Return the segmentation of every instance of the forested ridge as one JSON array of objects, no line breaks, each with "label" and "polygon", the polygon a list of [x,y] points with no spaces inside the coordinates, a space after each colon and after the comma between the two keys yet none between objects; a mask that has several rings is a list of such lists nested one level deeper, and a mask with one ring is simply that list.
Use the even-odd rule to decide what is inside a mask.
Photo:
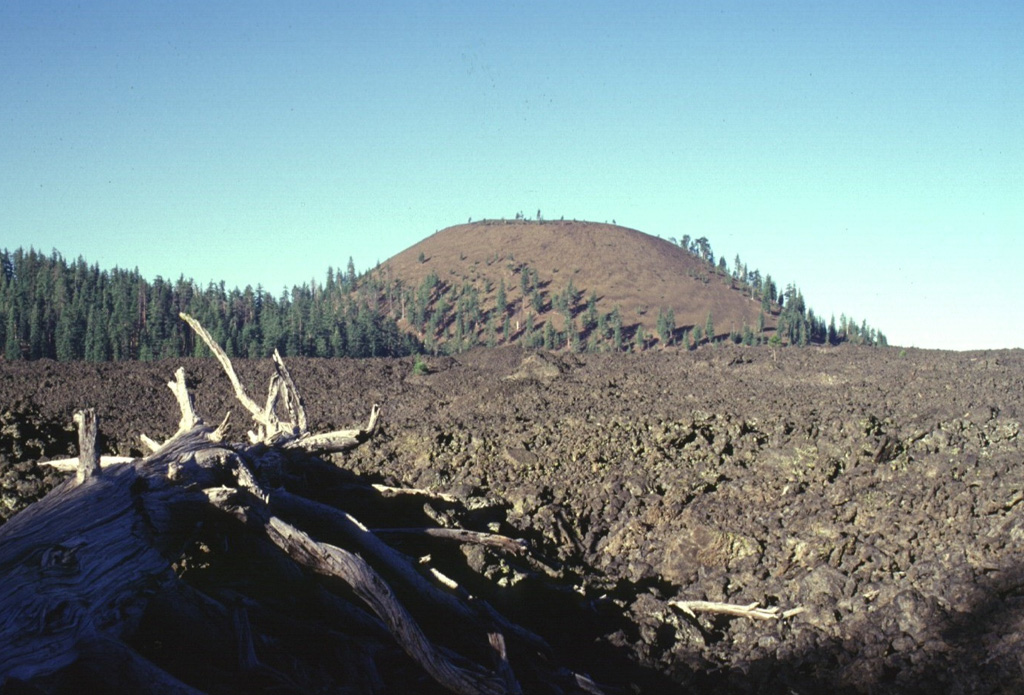
[{"label": "forested ridge", "polygon": [[105,361],[144,360],[205,355],[207,349],[177,317],[181,311],[197,317],[232,357],[266,357],[277,349],[284,355],[332,357],[402,356],[420,349],[414,338],[399,330],[394,320],[377,310],[378,294],[370,288],[360,292],[352,263],[345,274],[329,269],[325,281],[296,286],[276,297],[262,288],[227,289],[222,281],[202,287],[182,276],[173,281],[158,277],[149,282],[136,270],[103,270],[80,257],[71,263],[55,250],[50,254],[21,249],[0,251],[0,344],[5,360],[38,359]]},{"label": "forested ridge", "polygon": [[[703,262],[700,281],[706,284],[714,277],[762,304],[757,324],[716,331],[712,314],[699,324],[678,326],[671,309],[658,308],[656,323],[624,325],[619,307],[599,306],[596,293],[572,285],[557,291],[527,263],[510,264],[518,281],[511,284],[485,282],[483,287],[465,278],[440,278],[433,272],[417,284],[394,275],[386,264],[357,275],[351,257],[345,269],[329,267],[323,282],[315,279],[275,296],[260,286],[228,289],[223,281],[202,286],[188,278],[147,280],[135,269],[104,270],[80,257],[69,262],[56,249],[48,255],[34,249],[0,250],[0,356],[7,360],[38,359],[105,361],[146,360],[207,355],[207,350],[177,317],[181,311],[196,316],[231,357],[269,357],[275,349],[285,356],[328,357],[394,357],[425,352],[454,354],[476,347],[518,342],[528,347],[593,352],[673,347],[687,349],[725,340],[750,345],[765,343],[797,345],[851,343],[886,345],[883,333],[844,316],[827,322],[806,305],[802,294],[793,283],[780,290],[770,276],[749,270],[738,258],[731,273],[721,258],[717,265],[706,241],[684,239],[687,250]],[[774,318],[775,328],[765,325],[765,316]]]}]

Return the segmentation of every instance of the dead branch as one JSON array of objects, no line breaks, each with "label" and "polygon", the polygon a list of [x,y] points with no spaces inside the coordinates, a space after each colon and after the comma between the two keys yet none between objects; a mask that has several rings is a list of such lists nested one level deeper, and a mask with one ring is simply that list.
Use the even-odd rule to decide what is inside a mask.
[{"label": "dead branch", "polygon": [[314,435],[307,435],[282,443],[282,449],[300,449],[309,453],[338,453],[352,449],[367,441],[376,433],[380,414],[380,407],[375,403],[371,409],[367,427],[337,431]]},{"label": "dead branch", "polygon": [[183,312],[178,315],[192,328],[208,347],[221,365],[233,386],[236,398],[250,413],[256,422],[265,428],[267,438],[277,433],[278,425],[275,417],[259,407],[246,393],[239,380],[227,355],[202,325],[190,315]]},{"label": "dead branch", "polygon": [[151,453],[156,451],[163,445],[155,440],[154,440],[142,432],[139,436],[140,440],[143,444]]},{"label": "dead branch", "polygon": [[675,600],[668,603],[679,609],[689,616],[695,618],[697,612],[708,612],[758,620],[774,620],[790,618],[803,612],[804,608],[800,607],[781,612],[777,607],[761,608],[757,602],[745,605],[693,600],[694,601],[683,601]]},{"label": "dead branch", "polygon": [[495,548],[518,555],[524,553],[529,549],[526,540],[512,538],[498,534],[480,532],[463,529],[443,528],[376,528],[372,530],[376,535],[384,537],[393,536],[416,536],[434,538],[468,544],[477,544]]},{"label": "dead branch", "polygon": [[175,371],[175,380],[166,384],[175,396],[181,412],[181,417],[178,427],[178,432],[186,432],[202,422],[201,418],[196,415],[192,396],[186,386],[184,369],[180,367]]},{"label": "dead branch", "polygon": [[273,516],[268,523],[267,530],[271,540],[298,562],[318,572],[343,579],[371,608],[386,625],[405,651],[440,683],[455,693],[466,695],[501,695],[508,692],[500,680],[478,668],[473,669],[456,666],[432,645],[406,610],[397,600],[387,584],[362,558],[338,547],[316,542],[305,533]]},{"label": "dead branch", "polygon": [[[70,472],[77,471],[79,467],[79,457],[74,458],[56,459],[48,461],[42,461],[37,465],[51,467],[62,472]],[[100,469],[118,464],[129,463],[135,460],[134,458],[121,456],[100,456],[99,461]]]},{"label": "dead branch", "polygon": [[273,359],[281,379],[283,392],[282,396],[287,410],[298,428],[299,432],[307,432],[307,424],[305,410],[297,389],[291,377],[279,352],[275,349]]},{"label": "dead branch", "polygon": [[97,448],[98,428],[98,419],[94,409],[88,408],[74,413],[74,420],[79,429],[79,453],[76,477],[77,482],[81,483],[101,471],[100,460]]},{"label": "dead branch", "polygon": [[372,487],[383,495],[389,497],[403,495],[417,495],[430,497],[440,499],[446,502],[455,503],[460,500],[454,495],[441,492],[436,492],[420,488],[405,488],[382,485],[383,484],[373,484]]},{"label": "dead branch", "polygon": [[502,680],[506,692],[510,695],[521,695],[522,690],[515,676],[508,658],[504,636],[499,632],[495,632],[488,634],[489,642],[494,652],[494,656],[496,663],[496,670],[498,677]]},{"label": "dead branch", "polygon": [[229,428],[229,423],[231,412],[228,411],[219,425],[209,436],[212,441],[222,441]]},{"label": "dead branch", "polygon": [[[251,414],[259,427],[257,433],[250,433],[251,443],[273,443],[287,449],[297,449],[311,453],[338,453],[352,449],[367,441],[375,433],[379,416],[379,407],[375,404],[372,409],[368,425],[364,428],[345,430],[311,435],[307,429],[307,418],[301,398],[280,354],[275,350],[274,356],[275,372],[270,380],[266,404],[262,409],[246,394],[227,355],[197,320],[182,312],[181,317],[195,330],[218,360],[232,385],[237,399]],[[291,420],[280,420],[275,412],[281,400]]]}]

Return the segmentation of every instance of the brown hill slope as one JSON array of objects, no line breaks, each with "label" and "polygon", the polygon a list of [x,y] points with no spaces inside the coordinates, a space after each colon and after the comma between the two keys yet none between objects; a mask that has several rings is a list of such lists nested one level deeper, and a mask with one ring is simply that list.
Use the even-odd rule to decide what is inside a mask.
[{"label": "brown hill slope", "polygon": [[[475,332],[482,338],[485,324],[496,306],[498,288],[503,281],[506,289],[506,310],[511,319],[513,341],[521,338],[531,313],[538,331],[549,320],[558,332],[566,329],[565,312],[557,311],[557,300],[572,284],[579,301],[571,315],[579,318],[582,339],[587,337],[583,320],[588,298],[594,294],[598,313],[606,315],[617,307],[621,315],[624,341],[632,339],[639,324],[650,338],[655,340],[659,311],[672,309],[679,330],[704,326],[710,312],[718,337],[747,326],[756,329],[762,304],[747,289],[694,254],[666,240],[620,226],[588,222],[564,221],[484,221],[445,228],[388,260],[377,271],[390,281],[400,280],[404,288],[417,288],[433,273],[440,281],[439,295],[447,290],[473,287],[479,295],[481,319]],[[531,300],[531,289],[524,296],[522,277],[527,268],[536,276],[540,311]],[[775,326],[774,317],[768,314],[764,323],[769,330]]]}]

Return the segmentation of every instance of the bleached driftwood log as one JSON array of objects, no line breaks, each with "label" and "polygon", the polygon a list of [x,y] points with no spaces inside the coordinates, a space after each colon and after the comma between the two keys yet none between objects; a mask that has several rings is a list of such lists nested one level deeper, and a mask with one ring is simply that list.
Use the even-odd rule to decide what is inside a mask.
[{"label": "bleached driftwood log", "polygon": [[[523,541],[459,529],[390,529],[377,534],[344,511],[345,500],[315,501],[288,489],[288,481],[302,479],[316,452],[345,452],[370,440],[377,431],[380,411],[374,404],[366,427],[320,434],[309,433],[304,405],[280,355],[274,354],[275,369],[263,407],[247,395],[226,354],[195,319],[182,315],[221,362],[239,401],[257,424],[247,443],[222,442],[226,420],[213,429],[197,414],[181,368],[169,385],[182,413],[176,433],[163,443],[144,437],[153,452],[141,459],[115,461],[96,455],[96,417],[87,410],[75,415],[80,428],[80,457],[49,464],[77,473],[0,529],[0,689],[20,683],[41,692],[233,693],[334,691],[355,692],[409,692],[440,689],[467,694],[522,693],[517,666],[548,693],[600,692],[590,679],[554,665],[547,644],[450,580],[390,547],[384,539],[405,537],[485,544],[514,554],[527,551]],[[403,652],[409,660],[404,676],[393,668]]]}]

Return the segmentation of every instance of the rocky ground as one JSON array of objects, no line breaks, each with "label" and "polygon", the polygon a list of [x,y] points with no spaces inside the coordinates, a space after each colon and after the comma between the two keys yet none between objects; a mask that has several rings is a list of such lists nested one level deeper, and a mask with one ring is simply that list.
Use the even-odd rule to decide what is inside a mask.
[{"label": "rocky ground", "polygon": [[[1024,482],[1021,422],[1024,418],[1024,351],[961,353],[872,348],[796,349],[722,347],[636,355],[578,355],[499,349],[429,360],[426,374],[411,359],[352,361],[289,360],[289,368],[304,397],[314,431],[362,424],[375,401],[384,407],[384,428],[372,443],[335,463],[379,482],[456,494],[460,503],[417,500],[415,512],[436,522],[494,531],[530,539],[540,561],[519,563],[476,546],[437,559],[453,575],[550,639],[570,663],[623,692],[808,693],[1014,693],[1024,691]],[[162,439],[176,430],[178,409],[166,386],[179,362],[115,365],[43,363],[0,363],[0,515],[5,519],[60,480],[37,462],[76,453],[71,413],[84,405],[97,407],[106,452],[139,455],[138,432]],[[212,422],[234,409],[236,439],[246,425],[214,360],[184,362],[199,412]],[[797,611],[784,619],[761,621],[712,613],[688,615],[672,604],[682,600],[709,600]],[[272,368],[261,361],[235,364],[250,393],[261,393]],[[374,526],[373,510],[353,510],[369,524]]]}]

